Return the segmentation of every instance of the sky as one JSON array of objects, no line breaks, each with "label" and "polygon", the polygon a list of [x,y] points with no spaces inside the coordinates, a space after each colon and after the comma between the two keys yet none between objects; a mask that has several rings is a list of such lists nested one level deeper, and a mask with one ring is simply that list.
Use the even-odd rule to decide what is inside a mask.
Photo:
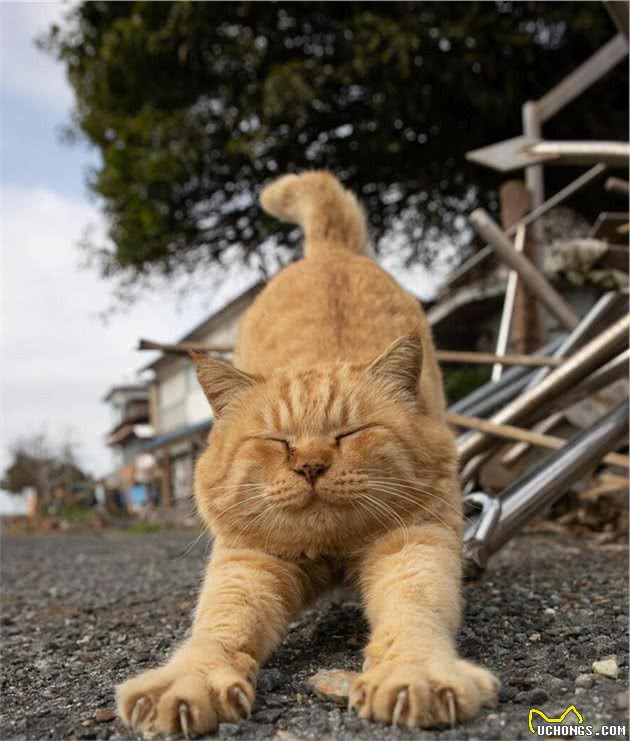
[{"label": "sky", "polygon": [[[111,456],[104,443],[111,416],[102,398],[113,384],[137,381],[137,371],[152,358],[135,350],[139,337],[171,342],[176,340],[253,279],[243,274],[230,276],[218,291],[202,284],[188,287],[184,300],[179,287],[166,287],[145,297],[127,310],[110,315],[105,324],[101,317],[112,304],[112,285],[100,279],[95,271],[82,267],[78,244],[86,229],[105,240],[106,228],[97,202],[87,193],[86,174],[98,162],[97,155],[85,142],[70,146],[62,142],[61,129],[69,120],[74,99],[62,65],[35,47],[34,39],[63,14],[68,4],[57,2],[0,2],[0,391],[0,471],[10,463],[9,448],[15,440],[43,432],[57,445],[70,438],[77,443],[80,463],[94,475],[105,475],[111,471]],[[420,266],[405,275],[410,287],[427,287],[428,277]]]},{"label": "sky", "polygon": [[151,357],[134,349],[140,336],[172,342],[201,320],[226,297],[199,286],[182,299],[179,291],[167,288],[138,302],[124,313],[115,313],[105,324],[100,316],[112,305],[112,285],[99,279],[95,271],[82,267],[78,243],[87,228],[104,237],[106,228],[98,207],[85,186],[87,169],[98,161],[86,143],[71,146],[61,141],[61,128],[68,122],[74,98],[61,65],[35,47],[33,40],[68,7],[58,2],[1,2],[0,7],[0,164],[0,469],[4,470],[9,461],[8,448],[14,440],[44,431],[56,444],[70,437],[77,443],[80,460],[90,472],[100,476],[110,470],[111,456],[104,442],[110,420],[108,407],[101,401],[110,385],[136,380],[136,373]]}]

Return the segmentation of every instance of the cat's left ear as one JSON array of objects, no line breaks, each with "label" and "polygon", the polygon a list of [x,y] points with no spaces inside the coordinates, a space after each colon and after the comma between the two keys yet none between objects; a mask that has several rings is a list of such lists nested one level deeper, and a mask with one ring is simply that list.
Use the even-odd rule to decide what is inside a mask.
[{"label": "cat's left ear", "polygon": [[368,373],[386,382],[388,386],[401,395],[405,400],[414,401],[418,398],[419,382],[422,369],[423,355],[422,340],[417,336],[406,336],[395,341],[366,368]]},{"label": "cat's left ear", "polygon": [[237,369],[234,365],[226,361],[197,352],[191,352],[190,355],[195,365],[197,378],[212,408],[213,414],[217,417],[221,417],[229,405],[233,403],[242,393],[251,388],[258,382],[257,378]]}]

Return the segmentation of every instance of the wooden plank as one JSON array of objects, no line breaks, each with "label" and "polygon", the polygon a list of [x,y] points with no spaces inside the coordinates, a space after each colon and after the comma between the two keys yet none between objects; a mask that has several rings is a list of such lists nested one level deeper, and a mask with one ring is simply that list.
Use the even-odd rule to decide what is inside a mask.
[{"label": "wooden plank", "polygon": [[[159,350],[166,353],[181,354],[188,354],[192,352],[215,352],[225,354],[231,354],[234,350],[233,346],[190,342],[177,344],[161,343],[149,340],[140,340],[139,349],[144,350]],[[500,359],[496,354],[461,351],[439,350],[435,352],[439,361],[451,363],[480,364],[491,364]],[[538,367],[556,367],[562,364],[563,359],[543,356],[537,356],[521,354],[501,356],[500,361],[507,365],[516,365]]]},{"label": "wooden plank", "polygon": [[[534,222],[550,210],[564,201],[599,176],[606,170],[606,166],[598,163],[559,191],[538,207],[534,209],[517,224],[507,230],[508,237],[514,235],[518,227],[522,225],[528,225]],[[447,280],[447,285],[450,285],[463,275],[492,254],[492,250],[488,244],[452,272]]]},{"label": "wooden plank", "polygon": [[609,41],[550,90],[536,102],[536,109],[540,122],[545,122],[586,90],[620,62],[628,55],[628,47],[626,35],[619,33]]},{"label": "wooden plank", "polygon": [[[519,353],[531,353],[542,344],[542,336],[539,306],[535,297],[522,282],[511,278],[511,271],[509,280],[516,284],[514,291],[514,302],[513,317],[509,332],[509,337],[513,351]],[[512,180],[504,184],[500,190],[501,212],[502,227],[506,230],[520,222],[530,210],[531,197],[521,180]],[[522,252],[537,267],[537,246],[532,238],[531,229],[526,230]],[[506,301],[508,293],[506,289]]]},{"label": "wooden plank", "polygon": [[630,156],[630,145],[623,142],[603,141],[542,141],[536,138],[527,136],[519,136],[469,152],[465,155],[468,160],[501,172],[507,172],[538,164],[571,165],[603,163],[612,166],[627,167]]},{"label": "wooden plank", "polygon": [[438,350],[436,352],[437,359],[441,362],[448,363],[492,364],[499,362],[505,365],[514,365],[538,367],[559,367],[565,359],[542,356],[537,356],[522,354],[512,354],[500,356],[492,353]]},{"label": "wooden plank", "polygon": [[510,240],[484,209],[476,209],[470,216],[470,221],[474,229],[484,240],[490,244],[500,258],[517,272],[523,281],[545,306],[566,328],[572,330],[579,324],[579,319],[573,310],[565,300],[553,287],[536,267],[523,255],[515,251]]},{"label": "wooden plank", "polygon": [[[537,209],[544,201],[545,188],[544,183],[544,168],[538,164],[525,168],[525,183],[530,194],[532,208]],[[532,101],[528,101],[523,105],[521,110],[523,134],[527,137],[540,141],[542,137],[542,130],[536,103]],[[542,224],[537,221],[531,225],[530,235],[533,239],[535,255],[533,261],[536,267],[540,267],[542,259],[540,252],[540,246],[543,240]],[[533,255],[529,254],[530,260]]]},{"label": "wooden plank", "polygon": [[609,177],[605,182],[605,188],[607,191],[621,194],[625,195],[630,194],[630,183],[626,180],[616,177]]},{"label": "wooden plank", "polygon": [[176,344],[162,343],[144,339],[140,339],[137,350],[156,350],[167,353],[184,354],[191,352],[206,352],[229,353],[233,352],[234,347],[226,345],[221,345],[193,342],[187,342]]},{"label": "wooden plank", "polygon": [[535,163],[523,159],[522,154],[526,147],[531,146],[539,142],[537,138],[525,136],[518,136],[491,145],[467,152],[466,159],[477,164],[502,172],[509,172]]},{"label": "wooden plank", "polygon": [[[449,424],[459,427],[476,430],[492,436],[529,443],[529,444],[550,449],[560,449],[567,443],[563,438],[547,435],[506,424],[498,424],[482,419],[448,412],[446,416]],[[630,457],[622,454],[612,453],[605,456],[602,460],[608,464],[630,468]]]},{"label": "wooden plank", "polygon": [[564,165],[589,165],[600,162],[615,167],[623,167],[627,169],[630,158],[630,145],[624,142],[604,141],[543,141],[526,146],[521,155],[528,162]]}]

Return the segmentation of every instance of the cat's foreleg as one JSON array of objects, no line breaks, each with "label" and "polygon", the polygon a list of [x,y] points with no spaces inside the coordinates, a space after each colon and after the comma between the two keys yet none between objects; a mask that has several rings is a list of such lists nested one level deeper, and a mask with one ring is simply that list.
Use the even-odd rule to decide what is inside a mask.
[{"label": "cat's foreleg", "polygon": [[365,668],[353,685],[349,703],[362,717],[389,723],[418,727],[453,724],[474,716],[482,706],[495,704],[499,684],[494,675],[479,666],[459,658],[455,643],[461,612],[461,561],[459,538],[449,529],[434,523],[391,533],[374,544],[363,558],[359,578],[372,634],[365,651]]},{"label": "cat's foreleg", "polygon": [[216,547],[205,578],[190,636],[163,666],[129,679],[117,688],[118,713],[126,724],[144,735],[182,733],[187,736],[212,731],[221,721],[234,722],[249,714],[254,698],[255,678],[259,663],[267,658],[283,637],[291,617],[302,605],[306,588],[304,577],[298,567],[264,553],[241,549],[223,549]]}]

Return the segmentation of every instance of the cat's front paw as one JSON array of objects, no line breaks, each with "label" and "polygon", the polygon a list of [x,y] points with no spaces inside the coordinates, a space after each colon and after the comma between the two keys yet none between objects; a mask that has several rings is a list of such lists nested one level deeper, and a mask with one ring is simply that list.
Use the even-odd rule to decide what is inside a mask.
[{"label": "cat's front paw", "polygon": [[130,679],[118,686],[116,691],[118,713],[123,722],[135,731],[147,737],[180,733],[188,738],[215,730],[220,721],[237,722],[242,718],[249,716],[254,698],[254,690],[251,682],[230,666],[209,669],[193,666],[187,667],[167,665],[161,668],[148,671]]},{"label": "cat's front paw", "polygon": [[423,663],[399,663],[385,661],[367,669],[354,681],[349,698],[349,707],[357,712],[360,717],[390,724],[425,728],[447,725],[454,725],[474,717],[483,705],[490,707],[496,704],[499,682],[492,673],[476,665],[461,659],[454,658],[443,661],[430,660]]}]

